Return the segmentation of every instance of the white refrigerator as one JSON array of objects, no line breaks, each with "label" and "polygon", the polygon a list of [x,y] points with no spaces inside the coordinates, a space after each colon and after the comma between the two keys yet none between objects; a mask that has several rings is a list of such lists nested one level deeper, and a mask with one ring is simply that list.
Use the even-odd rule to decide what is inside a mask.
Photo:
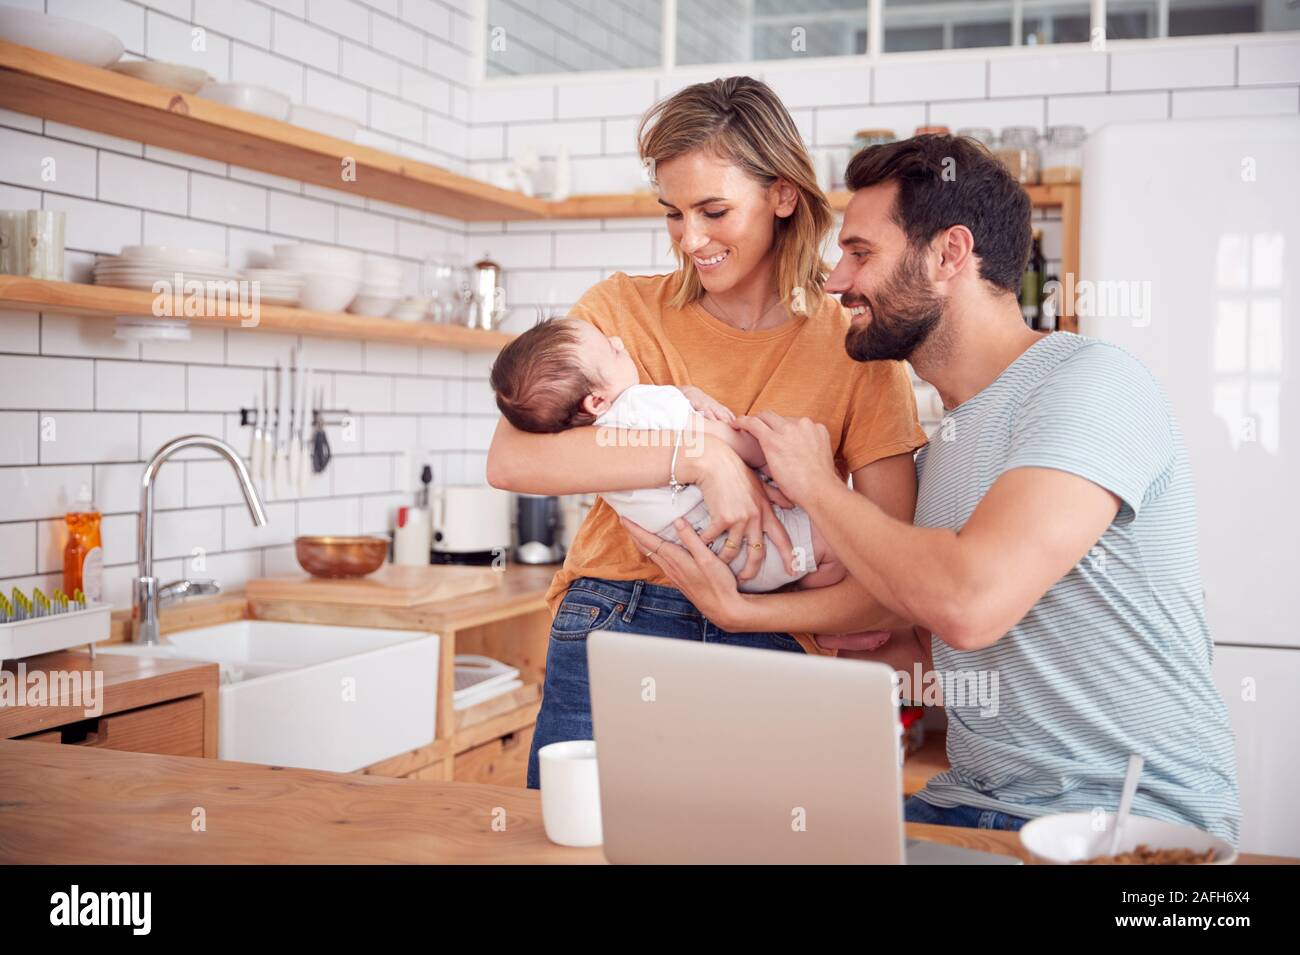
[{"label": "white refrigerator", "polygon": [[1294,809],[1300,781],[1300,442],[1300,117],[1280,116],[1116,124],[1094,132],[1085,148],[1080,273],[1077,287],[1080,333],[1118,343],[1145,361],[1167,391],[1182,427],[1195,473],[1202,573],[1209,624],[1215,641],[1214,677],[1227,703],[1235,733],[1243,812],[1241,849],[1300,856],[1300,811]]}]

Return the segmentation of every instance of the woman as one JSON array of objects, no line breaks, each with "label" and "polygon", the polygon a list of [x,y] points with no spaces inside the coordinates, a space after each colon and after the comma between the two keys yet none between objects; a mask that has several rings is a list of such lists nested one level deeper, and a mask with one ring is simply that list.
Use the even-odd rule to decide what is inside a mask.
[{"label": "woman", "polygon": [[[646,277],[617,274],[591,288],[569,314],[623,340],[644,383],[698,387],[739,415],[764,409],[822,421],[837,440],[836,463],[857,489],[893,516],[911,521],[917,492],[911,452],[924,443],[907,374],[899,363],[855,363],[844,350],[847,316],[822,289],[827,269],[819,254],[833,221],[828,202],[816,185],[810,158],[788,113],[769,87],[745,76],[690,86],[650,109],[639,131],[639,151],[657,186],[679,266],[673,274]],[[647,559],[602,500],[597,502],[582,526],[547,598],[555,614],[548,652],[544,694],[530,753],[527,785],[538,787],[537,749],[551,742],[592,737],[585,639],[592,630],[603,629],[797,652],[823,652],[809,634],[884,629],[900,624],[851,578],[829,588],[753,597],[754,618],[743,633],[724,632],[708,621]],[[649,433],[620,433],[613,442],[590,427],[543,435],[523,433],[501,420],[488,453],[488,480],[496,487],[537,494],[587,493],[668,485],[674,448]],[[706,437],[677,460],[675,478],[699,486],[714,521],[702,536],[707,542],[725,534],[728,547],[750,549],[743,580],[757,572],[765,546],[776,546],[789,562],[790,544],[756,475],[723,442]]]}]

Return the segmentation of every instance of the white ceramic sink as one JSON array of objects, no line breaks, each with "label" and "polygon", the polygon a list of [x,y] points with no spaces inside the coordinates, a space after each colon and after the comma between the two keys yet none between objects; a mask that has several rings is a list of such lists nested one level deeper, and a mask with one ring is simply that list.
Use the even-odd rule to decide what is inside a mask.
[{"label": "white ceramic sink", "polygon": [[221,671],[218,750],[220,759],[349,772],[429,743],[434,734],[440,637],[426,632],[246,620],[170,634],[157,646],[126,644],[97,647],[99,653],[196,660],[219,663]]}]

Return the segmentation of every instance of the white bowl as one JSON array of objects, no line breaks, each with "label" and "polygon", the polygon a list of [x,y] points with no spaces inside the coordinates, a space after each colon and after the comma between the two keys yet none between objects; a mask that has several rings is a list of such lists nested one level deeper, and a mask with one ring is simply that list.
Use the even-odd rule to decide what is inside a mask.
[{"label": "white bowl", "polygon": [[282,93],[255,85],[238,83],[207,83],[199,90],[197,95],[205,99],[282,121],[287,118],[290,106],[290,99]]},{"label": "white bowl", "polygon": [[348,311],[357,314],[384,317],[389,315],[401,300],[400,294],[386,295],[367,294],[364,290],[356,296],[348,308]]},{"label": "white bowl", "polygon": [[303,280],[301,274],[295,271],[279,269],[248,268],[241,270],[241,276],[250,280],[257,280],[267,284],[294,285],[301,285]]},{"label": "white bowl", "polygon": [[143,60],[118,62],[111,66],[111,70],[151,83],[186,93],[195,93],[212,78],[205,71],[199,68],[164,62]]},{"label": "white bowl", "polygon": [[54,16],[27,9],[6,6],[0,8],[0,39],[96,67],[106,67],[120,59],[124,51],[124,45],[118,37],[108,31],[76,20]]},{"label": "white bowl", "polygon": [[338,312],[345,310],[356,296],[360,286],[360,280],[355,275],[327,273],[304,273],[304,283],[300,296],[300,306],[311,311]]},{"label": "white bowl", "polygon": [[[1111,854],[1109,848],[1112,827],[1115,821],[1115,813],[1105,813],[1104,827],[1094,823],[1094,813],[1079,812],[1046,816],[1031,820],[1019,830],[1020,843],[1037,862],[1051,864],[1069,864]],[[1232,864],[1237,858],[1237,850],[1225,840],[1197,828],[1130,814],[1125,826],[1118,849],[1120,853],[1132,851],[1140,844],[1155,849],[1174,849],[1185,848],[1200,852],[1215,849],[1214,865]]]},{"label": "white bowl", "polygon": [[354,277],[360,282],[363,271],[363,255],[358,251],[310,243],[274,245],[274,264],[276,268],[303,273],[342,273]]},{"label": "white bowl", "polygon": [[432,299],[422,296],[411,296],[401,300],[391,312],[389,317],[407,322],[423,320],[427,315]]},{"label": "white bowl", "polygon": [[226,261],[224,253],[209,250],[161,245],[128,245],[121,248],[120,261],[132,264],[139,264],[143,263],[169,265],[192,266],[202,268],[221,269],[225,267]]},{"label": "white bowl", "polygon": [[288,121],[297,126],[347,141],[353,140],[359,127],[358,123],[349,117],[336,114],[297,104],[293,104],[289,112]]}]

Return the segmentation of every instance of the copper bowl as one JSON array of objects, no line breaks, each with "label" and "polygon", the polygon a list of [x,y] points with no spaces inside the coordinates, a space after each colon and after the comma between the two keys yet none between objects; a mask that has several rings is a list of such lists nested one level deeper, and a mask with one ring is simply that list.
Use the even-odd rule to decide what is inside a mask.
[{"label": "copper bowl", "polygon": [[313,576],[325,578],[354,578],[366,576],[379,568],[384,562],[388,554],[389,542],[386,538],[373,536],[300,536],[295,539],[296,556],[301,567]]}]

